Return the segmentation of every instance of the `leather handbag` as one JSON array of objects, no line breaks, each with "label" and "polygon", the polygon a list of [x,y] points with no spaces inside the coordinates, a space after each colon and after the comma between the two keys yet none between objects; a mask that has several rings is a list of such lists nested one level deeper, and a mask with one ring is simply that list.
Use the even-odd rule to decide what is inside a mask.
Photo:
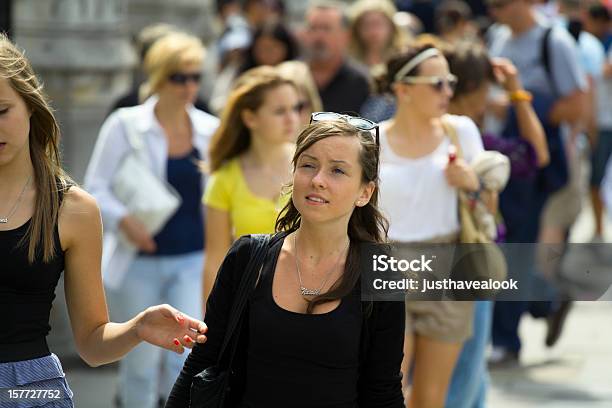
[{"label": "leather handbag", "polygon": [[111,183],[111,187],[115,195],[127,208],[130,214],[134,216],[143,223],[151,235],[157,234],[176,211],[182,202],[180,196],[169,183],[161,179],[152,171],[149,158],[143,136],[133,125],[134,121],[129,110],[121,110],[119,113],[131,150],[121,161],[117,170],[113,176]]},{"label": "leather handbag", "polygon": [[216,364],[203,370],[194,376],[190,392],[190,408],[220,408],[226,406],[229,395],[232,391],[233,377],[237,375],[233,364],[244,318],[246,306],[250,295],[255,287],[261,272],[267,252],[270,235],[259,234],[251,236],[251,249],[249,261],[240,281],[238,288],[235,294],[224,338],[218,355]]},{"label": "leather handbag", "polygon": [[[482,224],[477,221],[473,206],[465,191],[458,190],[458,209],[460,225],[459,243],[471,245],[459,245],[456,252],[451,277],[455,280],[485,280],[504,281],[507,276],[507,264],[504,254],[496,244],[492,242],[485,230],[479,228]],[[456,299],[462,300],[491,299],[497,292],[492,289],[478,289],[480,290],[458,291],[454,294]],[[457,148],[457,157],[461,158],[463,154],[455,128],[447,121],[443,121],[445,131],[451,142]]]}]

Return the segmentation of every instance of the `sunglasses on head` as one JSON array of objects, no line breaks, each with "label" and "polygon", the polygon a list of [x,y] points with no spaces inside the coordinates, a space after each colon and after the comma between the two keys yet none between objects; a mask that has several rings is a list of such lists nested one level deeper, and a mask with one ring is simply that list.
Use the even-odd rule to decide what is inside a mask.
[{"label": "sunglasses on head", "polygon": [[[344,120],[359,130],[366,131],[372,135],[372,131],[375,131],[375,142],[378,151],[380,147],[379,140],[379,124],[365,118],[352,116],[333,112],[315,112],[311,114],[310,123],[316,122]],[[379,158],[379,152],[376,155],[376,174],[378,174]]]},{"label": "sunglasses on head", "polygon": [[331,112],[312,112],[310,123],[324,121],[344,120],[357,129],[370,132],[374,130],[375,132],[375,141],[377,146],[379,146],[379,125],[372,121],[365,118],[353,116]]},{"label": "sunglasses on head", "polygon": [[453,93],[457,84],[457,76],[450,74],[445,77],[435,76],[411,76],[405,77],[400,81],[407,84],[423,84],[430,85],[435,91],[439,92],[443,91],[445,84]]},{"label": "sunglasses on head", "polygon": [[201,73],[175,73],[168,76],[168,80],[175,84],[185,85],[189,80],[197,84],[201,81]]}]

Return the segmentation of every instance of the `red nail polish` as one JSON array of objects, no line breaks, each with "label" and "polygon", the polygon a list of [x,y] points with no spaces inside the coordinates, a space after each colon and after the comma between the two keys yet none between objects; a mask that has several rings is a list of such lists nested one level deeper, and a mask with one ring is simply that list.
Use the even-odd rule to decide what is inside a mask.
[{"label": "red nail polish", "polygon": [[191,343],[192,341],[193,340],[189,337],[185,337],[187,338],[185,339],[187,343]]},{"label": "red nail polish", "polygon": [[180,344],[181,343],[177,340],[179,339],[174,339],[173,341],[176,346],[179,346]]},{"label": "red nail polish", "polygon": [[449,163],[453,163],[456,159],[457,157],[457,150],[456,146],[452,145],[450,145],[448,149],[448,157]]}]

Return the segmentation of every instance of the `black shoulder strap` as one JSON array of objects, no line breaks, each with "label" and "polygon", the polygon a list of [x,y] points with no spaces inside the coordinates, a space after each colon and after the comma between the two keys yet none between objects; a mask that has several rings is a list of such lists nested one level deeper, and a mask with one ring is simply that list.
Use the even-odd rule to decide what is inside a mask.
[{"label": "black shoulder strap", "polygon": [[240,325],[249,296],[254,288],[265,259],[270,239],[270,235],[264,234],[253,234],[251,237],[251,247],[249,260],[240,280],[239,286],[235,294],[223,342],[218,357],[218,362],[221,361],[230,342],[233,343],[230,351],[229,360],[229,366],[231,366],[236,349],[237,342],[234,335],[237,331],[238,326]]},{"label": "black shoulder strap", "polygon": [[550,39],[553,28],[548,26],[545,31],[544,35],[542,39],[541,48],[541,55],[542,63],[546,73],[548,81],[555,95],[558,95],[556,84],[553,73],[551,65],[551,54]]}]

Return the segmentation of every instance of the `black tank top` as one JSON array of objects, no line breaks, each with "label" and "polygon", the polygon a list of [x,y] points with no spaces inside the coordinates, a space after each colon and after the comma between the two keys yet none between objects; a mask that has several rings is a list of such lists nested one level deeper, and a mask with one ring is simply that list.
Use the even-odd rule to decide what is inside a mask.
[{"label": "black tank top", "polygon": [[30,264],[28,260],[28,245],[18,245],[28,228],[32,220],[28,220],[25,224],[15,229],[6,231],[0,231],[0,321],[2,325],[0,332],[0,363],[4,362],[21,361],[42,357],[50,354],[46,341],[46,337],[50,330],[49,321],[50,311],[55,295],[55,289],[64,267],[64,254],[61,247],[57,223],[54,227],[54,239],[56,251],[50,262],[42,263],[42,254],[37,254],[34,264]]},{"label": "black tank top", "polygon": [[263,268],[261,280],[250,301],[248,318],[249,332],[246,390],[242,403],[242,407],[299,407],[353,408],[357,406],[357,385],[359,373],[360,338],[362,323],[361,303],[358,289],[343,299],[338,306],[329,313],[308,315],[282,309],[273,299],[272,286],[276,264],[284,240],[279,240],[270,251]]}]

